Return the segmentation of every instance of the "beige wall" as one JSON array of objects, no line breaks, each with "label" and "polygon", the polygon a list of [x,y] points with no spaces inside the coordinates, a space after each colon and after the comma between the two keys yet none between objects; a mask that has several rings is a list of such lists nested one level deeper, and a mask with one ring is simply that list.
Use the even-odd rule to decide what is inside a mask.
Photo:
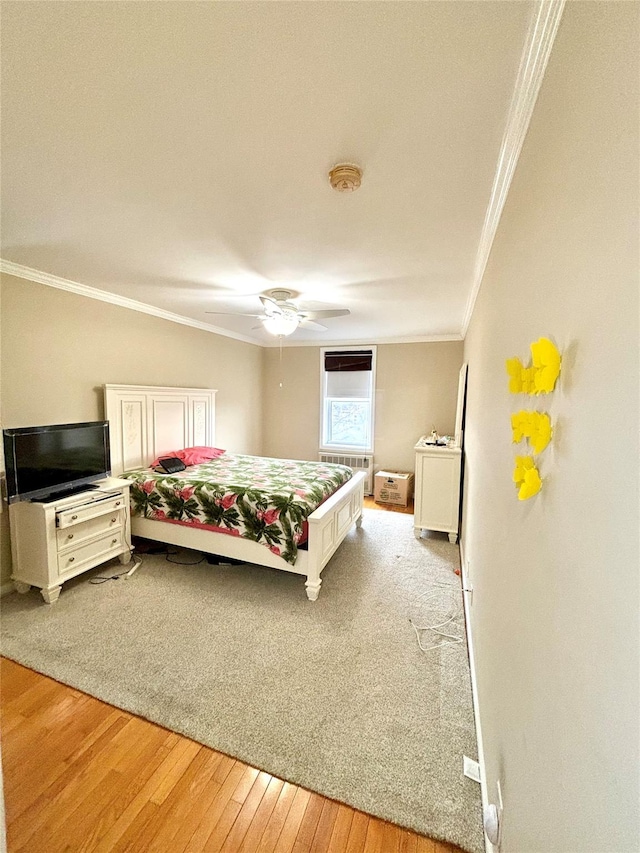
[{"label": "beige wall", "polygon": [[[376,467],[394,470],[414,470],[414,446],[418,438],[435,426],[441,434],[454,433],[458,375],[462,360],[463,343],[459,342],[387,344],[377,346],[376,402],[374,459]],[[320,406],[320,347],[286,347],[281,352],[275,348],[266,350],[264,365],[264,454],[277,457],[317,459],[319,444]]]},{"label": "beige wall", "polygon": [[[496,779],[502,779],[505,811],[502,853],[576,853],[640,850],[638,771],[639,630],[638,619],[638,204],[638,4],[573,2],[567,6],[475,309],[464,349],[469,368],[466,444],[467,474],[463,545],[474,590],[472,621],[489,793],[494,800]],[[529,502],[518,503],[511,479],[515,449],[510,444],[509,412],[531,404],[551,414],[555,427],[554,441],[539,458],[544,490]],[[564,356],[560,387],[548,399],[509,396],[504,358],[528,355],[528,344],[542,335],[554,338]]]},{"label": "beige wall", "polygon": [[[111,383],[212,387],[217,389],[216,445],[238,452],[260,453],[262,449],[262,348],[18,278],[2,276],[2,401],[1,418],[5,427],[89,420],[103,418],[102,384]],[[2,582],[8,578],[6,512],[3,513]]]},{"label": "beige wall", "polygon": [[[0,587],[9,577],[10,573],[11,559],[9,533],[9,523],[7,507],[0,497]],[[3,305],[2,296],[2,289],[0,286],[0,428],[3,426],[1,418],[1,405],[3,388],[2,375],[2,309]],[[3,442],[0,440],[0,473],[5,471],[4,461]]]}]

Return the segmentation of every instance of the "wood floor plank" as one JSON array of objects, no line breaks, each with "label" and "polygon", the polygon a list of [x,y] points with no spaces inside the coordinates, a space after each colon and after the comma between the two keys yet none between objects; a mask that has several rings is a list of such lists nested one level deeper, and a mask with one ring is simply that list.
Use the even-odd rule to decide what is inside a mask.
[{"label": "wood floor plank", "polygon": [[400,853],[417,853],[417,836],[413,833],[407,830],[405,830],[401,838],[400,845]]},{"label": "wood floor plank", "polygon": [[35,841],[40,845],[34,849],[46,849],[47,853],[63,853],[68,850],[76,851],[87,832],[87,828],[95,826],[95,819],[114,795],[120,783],[120,774],[110,769],[102,779],[100,784],[96,785],[86,794],[72,811],[62,815],[62,821],[59,816],[50,815],[50,821],[46,821]]},{"label": "wood floor plank", "polygon": [[175,760],[172,766],[168,767],[163,779],[161,780],[156,789],[150,797],[150,801],[160,806],[166,799],[186,769],[201,750],[202,746],[193,741],[180,741],[175,750]]},{"label": "wood floor plank", "polygon": [[[46,792],[49,800],[61,789],[55,787],[56,781],[64,775],[69,765],[74,763],[78,742],[83,743],[102,727],[111,715],[111,710],[106,706],[95,702],[85,708],[82,716],[64,729],[64,739],[57,750],[47,741],[47,749],[40,766],[34,769],[38,772],[29,772],[25,763],[16,775],[19,784],[13,789],[13,799],[14,805],[10,819],[14,819],[31,805]],[[11,769],[6,771],[11,775]]]},{"label": "wood floor plank", "polygon": [[214,775],[214,780],[222,785],[225,781],[231,770],[236,763],[235,759],[227,755],[221,754],[221,759]]},{"label": "wood floor plank", "polygon": [[8,849],[13,853],[201,853],[423,853],[456,853],[457,847],[426,839],[276,778],[129,713],[115,708],[5,659],[0,659],[2,686],[0,723],[3,741]]},{"label": "wood floor plank", "polygon": [[4,706],[8,704],[15,698],[23,694],[34,684],[39,680],[40,675],[34,671],[22,666],[7,658],[2,658],[0,661],[0,679],[2,703]]},{"label": "wood floor plank", "polygon": [[147,828],[155,826],[155,820],[160,808],[157,804],[147,800],[123,833],[120,837],[109,849],[109,853],[141,853],[145,848]]},{"label": "wood floor plank", "polygon": [[1,726],[3,732],[7,734],[11,732],[16,728],[23,727],[27,722],[27,718],[16,712],[10,712],[3,715]]},{"label": "wood floor plank", "polygon": [[[151,801],[151,797],[168,773],[172,771],[183,753],[184,747],[182,740],[175,742],[167,737],[164,742],[156,749],[154,758],[150,763],[140,781],[142,783],[140,788],[124,807],[95,846],[95,853],[108,853],[117,846],[124,843],[121,839],[135,837],[135,832],[130,828],[135,824],[139,823],[139,817]],[[145,821],[150,820],[159,810],[154,802],[155,809],[146,811]]]},{"label": "wood floor plank", "polygon": [[428,838],[424,837],[417,837],[417,853],[436,853],[436,842]]},{"label": "wood floor plank", "polygon": [[241,849],[242,843],[270,782],[272,778],[268,773],[260,772],[257,777],[221,849],[221,853],[236,853]]},{"label": "wood floor plank", "polygon": [[324,802],[323,798],[319,794],[311,793],[296,839],[296,843],[310,849],[321,815]]},{"label": "wood floor plank", "polygon": [[149,840],[146,853],[162,853],[173,848],[172,842],[182,820],[188,813],[191,802],[197,800],[213,775],[216,765],[211,763],[211,754],[206,748],[202,748],[188,766],[164,803],[159,813],[158,828],[153,838]]},{"label": "wood floor plank", "polygon": [[382,850],[386,853],[400,853],[402,838],[404,830],[388,822],[384,824],[382,839]]},{"label": "wood floor plank", "polygon": [[257,849],[258,853],[273,853],[294,800],[298,787],[285,781],[282,788],[276,804],[270,816]]},{"label": "wood floor plank", "polygon": [[231,798],[242,805],[245,802],[246,798],[251,790],[260,772],[256,768],[250,767],[246,767],[240,780]]},{"label": "wood floor plank", "polygon": [[[160,748],[146,749],[139,757],[138,761],[123,776],[120,789],[105,805],[86,830],[78,853],[95,853],[98,849],[110,851],[126,832],[142,809],[130,811],[129,808],[163,760],[169,750],[164,743]],[[150,801],[144,799],[145,804]]]},{"label": "wood floor plank", "polygon": [[[4,737],[2,749],[2,756],[3,764],[6,769],[7,780],[4,787],[11,787],[12,766],[21,767],[32,758],[32,743],[39,742],[41,735],[41,727],[31,721],[28,715],[19,710],[11,713],[11,717],[15,713],[19,714],[25,721],[23,726],[11,728],[11,737]],[[4,727],[4,721],[8,715],[4,715],[0,724]]]},{"label": "wood floor plank", "polygon": [[369,820],[369,816],[361,812],[355,812],[353,818],[346,849],[346,853],[361,853],[364,849],[367,835]]},{"label": "wood floor plank", "polygon": [[208,763],[202,772],[198,783],[203,787],[198,789],[194,788],[190,791],[189,798],[183,801],[183,813],[177,812],[174,821],[177,830],[171,839],[171,853],[183,853],[186,847],[221,790],[221,786],[214,778],[215,771],[222,757],[219,753],[211,750]]},{"label": "wood floor plank", "polygon": [[[5,787],[7,791],[11,792],[22,785],[23,779],[45,774],[48,766],[63,761],[71,749],[74,738],[73,729],[82,730],[81,715],[77,715],[68,726],[62,726],[58,732],[51,732],[39,722],[30,717],[27,724],[27,730],[36,742],[48,744],[46,750],[31,750],[25,755],[23,743],[17,753],[9,747],[3,755],[3,762],[7,776]],[[72,729],[71,737],[66,736],[66,728]],[[13,773],[14,763],[18,772]],[[9,742],[15,748],[16,744]]]},{"label": "wood floor plank", "polygon": [[327,853],[333,830],[337,816],[339,807],[338,803],[330,800],[325,800],[323,806],[322,811],[310,849],[310,853]]},{"label": "wood floor plank", "polygon": [[339,807],[330,841],[329,850],[333,853],[342,853],[346,850],[350,831],[354,815],[353,809],[341,803]]},{"label": "wood floor plank", "polygon": [[370,817],[367,829],[367,833],[364,848],[364,853],[382,853],[383,849],[383,839],[385,826],[384,822],[374,817]]},{"label": "wood floor plank", "polygon": [[[206,849],[210,839],[218,830],[218,823],[227,819],[233,810],[234,820],[242,805],[232,800],[233,793],[243,774],[245,766],[242,762],[233,761],[231,766],[209,811],[204,814],[201,821],[185,849],[185,853],[198,853]],[[234,803],[237,809],[226,809],[230,802]],[[224,842],[229,826],[222,838],[220,843]],[[214,782],[219,774],[214,773]],[[214,847],[215,841],[211,839],[211,845]]]},{"label": "wood floor plank", "polygon": [[274,849],[279,853],[291,853],[295,844],[299,829],[304,817],[305,812],[311,796],[310,792],[301,788],[297,788],[294,799],[286,818],[281,832]]},{"label": "wood floor plank", "polygon": [[221,849],[240,811],[244,807],[233,799],[229,799],[226,804],[215,826],[213,831],[208,838],[204,847],[197,849],[205,852],[203,853],[218,853]]},{"label": "wood floor plank", "polygon": [[[77,853],[87,850],[93,850],[96,842],[104,832],[104,828],[111,825],[127,801],[135,795],[136,789],[142,785],[139,763],[142,759],[143,769],[157,750],[159,743],[152,741],[145,741],[143,752],[131,750],[127,757],[127,763],[122,765],[122,773],[112,768],[103,781],[71,814],[67,822],[62,824],[55,833],[45,822],[41,833],[46,841],[48,850],[52,851],[69,849]],[[130,771],[134,778],[127,783],[126,771]],[[101,766],[109,768],[109,760]]]},{"label": "wood floor plank", "polygon": [[272,776],[241,844],[238,850],[242,853],[256,853],[264,831],[278,800],[279,796],[284,785],[283,781]]},{"label": "wood floor plank", "polygon": [[[113,737],[127,722],[117,711],[113,711],[96,730],[82,740],[80,745],[71,755],[67,762],[60,764],[61,772],[31,804],[27,805],[20,799],[21,789],[6,798],[6,812],[7,824],[12,827],[22,822],[32,827],[38,817],[42,815],[44,807],[54,803],[58,808],[64,799],[70,800],[74,794],[73,786],[83,784],[86,770],[91,764],[92,760],[104,750],[108,750]],[[24,786],[28,788],[32,781],[29,775],[21,772]],[[5,776],[8,771],[5,766]]]},{"label": "wood floor plank", "polygon": [[34,682],[24,691],[5,704],[3,698],[3,703],[8,710],[19,712],[28,717],[37,712],[39,708],[44,707],[58,695],[64,695],[64,687],[51,679],[43,677]]},{"label": "wood floor plank", "polygon": [[[118,717],[113,723],[111,727],[95,745],[95,749],[86,753],[78,766],[74,766],[66,785],[54,797],[48,798],[48,790],[14,822],[8,823],[7,829],[8,833],[9,849],[20,850],[36,834],[41,838],[46,838],[46,832],[54,832],[57,826],[70,811],[75,811],[86,791],[91,792],[101,785],[109,770],[100,759],[110,748],[110,744],[127,722],[124,718]],[[12,800],[7,793],[6,803],[7,814],[11,814]]]}]

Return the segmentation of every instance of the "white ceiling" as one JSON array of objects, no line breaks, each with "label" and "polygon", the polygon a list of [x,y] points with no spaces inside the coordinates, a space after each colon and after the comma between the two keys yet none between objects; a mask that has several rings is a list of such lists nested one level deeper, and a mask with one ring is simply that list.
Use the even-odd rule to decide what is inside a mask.
[{"label": "white ceiling", "polygon": [[[120,2],[114,3],[2,2],[2,257],[11,262],[147,304],[269,345],[275,342],[251,318],[207,315],[208,310],[258,312],[258,294],[278,286],[296,290],[303,308],[349,308],[351,316],[326,320],[327,333],[299,329],[286,343],[412,340],[460,336],[509,108],[534,3],[530,2],[328,2]],[[364,172],[362,187],[354,194],[338,194],[329,186],[327,171],[341,160],[359,163]]]}]

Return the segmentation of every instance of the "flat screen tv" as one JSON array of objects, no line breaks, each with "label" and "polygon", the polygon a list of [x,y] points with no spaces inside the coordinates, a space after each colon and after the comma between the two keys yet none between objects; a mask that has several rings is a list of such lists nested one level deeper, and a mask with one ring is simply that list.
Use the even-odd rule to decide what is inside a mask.
[{"label": "flat screen tv", "polygon": [[29,427],[4,430],[4,447],[7,483],[7,498],[9,503],[26,500],[46,501],[72,494],[111,474],[109,443],[109,426],[107,421]]}]

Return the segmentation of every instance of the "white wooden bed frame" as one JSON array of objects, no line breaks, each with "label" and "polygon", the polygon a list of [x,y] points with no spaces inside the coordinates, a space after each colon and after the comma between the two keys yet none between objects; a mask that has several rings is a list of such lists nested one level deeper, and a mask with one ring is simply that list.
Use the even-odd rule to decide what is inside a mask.
[{"label": "white wooden bed frame", "polygon": [[[110,425],[112,475],[117,476],[125,471],[147,466],[159,455],[188,446],[215,446],[215,390],[145,386],[105,385],[105,416]],[[307,549],[299,550],[295,565],[291,565],[259,543],[225,534],[133,516],[131,520],[132,535],[246,562],[278,569],[306,576],[306,592],[309,600],[316,601],[321,585],[321,572],[354,524],[360,527],[362,520],[365,472],[358,472],[309,516]]]}]

